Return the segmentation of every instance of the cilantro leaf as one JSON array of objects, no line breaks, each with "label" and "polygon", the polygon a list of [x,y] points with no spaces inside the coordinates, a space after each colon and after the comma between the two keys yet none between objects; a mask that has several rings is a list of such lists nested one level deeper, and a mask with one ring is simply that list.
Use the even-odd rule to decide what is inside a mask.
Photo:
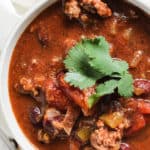
[{"label": "cilantro leaf", "polygon": [[107,95],[113,93],[115,89],[116,89],[118,85],[118,81],[116,80],[110,80],[103,83],[104,84],[99,84],[96,89],[96,94],[91,95],[88,99],[88,105],[90,109],[96,102],[97,104],[97,102],[101,96]]},{"label": "cilantro leaf", "polygon": [[99,96],[103,96],[104,95],[113,93],[116,88],[117,88],[118,84],[118,80],[110,80],[103,83],[104,84],[99,84],[96,89],[96,91]]},{"label": "cilantro leaf", "polygon": [[76,87],[80,87],[78,88],[83,89],[91,86],[94,85],[99,78],[103,78],[105,75],[100,72],[99,72],[93,68],[91,66],[89,63],[89,57],[85,54],[84,49],[81,43],[79,43],[73,47],[69,52],[65,60],[64,61],[65,66],[69,71],[70,72],[66,74],[66,76],[65,80]]},{"label": "cilantro leaf", "polygon": [[93,95],[89,97],[88,101],[88,105],[90,109],[97,101],[98,101],[101,96],[107,95],[113,93],[116,88],[117,88],[120,95],[126,97],[132,96],[133,88],[133,80],[131,75],[127,72],[123,74],[120,80],[111,80],[107,81],[102,84],[99,84],[96,89],[96,94],[93,94]]},{"label": "cilantro leaf", "polygon": [[[109,51],[109,45],[105,38],[101,36],[100,36],[93,39],[82,39],[82,41],[78,43],[72,48],[71,49],[68,54],[64,61],[65,66],[68,71],[66,74],[65,80],[71,84],[72,85],[81,89],[84,89],[93,86],[96,82],[98,85],[96,89],[96,93],[89,97],[88,102],[90,108],[101,98],[99,97],[109,94],[113,93],[115,89],[118,89],[118,93],[122,96],[127,97],[132,96],[133,88],[133,79],[131,75],[129,74],[128,69],[128,63],[124,61],[118,59],[114,59],[110,56]],[[98,84],[98,81],[104,78],[104,77],[108,77],[108,81],[106,81],[102,84]]]},{"label": "cilantro leaf", "polygon": [[112,68],[114,65],[113,72],[116,72],[121,74],[123,72],[127,71],[129,67],[127,62],[126,62],[122,60],[116,60],[118,59],[114,60],[113,59],[113,64]]},{"label": "cilantro leaf", "polygon": [[98,71],[108,75],[112,73],[112,69],[111,69],[108,67],[112,64],[112,60],[109,54],[109,47],[108,43],[105,39],[105,38],[101,36],[99,37],[98,37],[92,40],[88,39],[84,39],[82,43],[85,49],[86,49],[85,52],[88,56],[90,59],[90,61],[89,62],[92,67],[98,70]]},{"label": "cilantro leaf", "polygon": [[87,104],[88,102],[88,107],[91,108],[92,108],[93,104],[94,105],[99,101],[100,97],[98,94],[95,94],[91,95],[88,99]]},{"label": "cilantro leaf", "polygon": [[112,75],[114,73],[121,73],[127,70],[128,69],[128,65],[127,62],[120,60],[114,60],[111,58],[110,57],[110,56],[105,55],[101,55],[98,59],[98,57],[92,60],[90,60],[90,65],[95,68],[99,71],[100,71],[104,74],[108,75]]},{"label": "cilantro leaf", "polygon": [[84,75],[80,73],[73,72],[70,72],[66,73],[66,75],[65,80],[75,87],[79,87],[80,89],[84,89],[84,88],[93,86],[95,84],[96,80],[95,78],[89,77]]},{"label": "cilantro leaf", "polygon": [[89,58],[91,58],[89,62],[92,67],[98,70],[98,71],[104,73],[102,74],[110,75],[114,72],[120,73],[127,70],[128,69],[128,65],[125,61],[117,60],[118,59],[114,60],[113,57],[112,59],[109,53],[109,47],[108,43],[105,39],[105,38],[101,36],[99,37],[98,37],[93,40],[88,39],[84,39],[82,43],[82,46],[84,46],[85,53],[87,54]]},{"label": "cilantro leaf", "polygon": [[121,79],[119,80],[118,87],[118,91],[120,95],[124,97],[128,97],[132,96],[133,90],[133,80],[132,75],[127,72],[123,74]]},{"label": "cilantro leaf", "polygon": [[90,58],[96,58],[98,56],[105,55],[109,55],[109,46],[107,41],[106,41],[104,37],[100,36],[98,37],[97,37],[94,39],[83,39],[82,44],[85,50],[85,52],[89,57]]},{"label": "cilantro leaf", "polygon": [[64,61],[65,66],[69,71],[82,72],[83,72],[84,69],[88,67],[90,67],[90,65],[88,63],[89,59],[87,55],[84,52],[83,47],[81,43],[79,43],[73,47],[69,52],[65,60]]},{"label": "cilantro leaf", "polygon": [[98,58],[96,58],[89,61],[91,62],[89,62],[91,66],[100,72],[101,72],[106,75],[111,75],[113,72],[113,66],[114,68],[113,63],[108,57],[105,56],[107,55],[102,55]]}]

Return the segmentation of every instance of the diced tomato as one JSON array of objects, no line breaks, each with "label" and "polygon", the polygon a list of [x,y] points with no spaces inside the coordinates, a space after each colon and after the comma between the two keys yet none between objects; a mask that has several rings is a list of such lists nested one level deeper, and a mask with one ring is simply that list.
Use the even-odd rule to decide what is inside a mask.
[{"label": "diced tomato", "polygon": [[93,111],[91,110],[90,110],[87,102],[89,97],[93,94],[95,93],[95,86],[82,90],[81,90],[78,88],[74,87],[70,85],[64,80],[65,76],[65,75],[62,71],[58,76],[57,78],[60,86],[62,90],[66,95],[68,97],[76,104],[81,107],[82,110],[85,116],[91,115],[89,114]]},{"label": "diced tomato", "polygon": [[150,126],[150,115],[144,115],[144,117],[147,125],[148,123]]},{"label": "diced tomato", "polygon": [[150,100],[146,99],[139,99],[135,98],[132,98],[124,100],[123,104],[126,108],[130,108],[134,110],[138,111],[142,114],[150,114]]},{"label": "diced tomato", "polygon": [[134,113],[132,117],[132,123],[131,127],[127,130],[125,134],[126,136],[130,136],[134,133],[138,131],[144,127],[145,127],[146,124],[145,119],[143,115],[139,113]]},{"label": "diced tomato", "polygon": [[137,100],[138,106],[139,113],[140,112],[143,114],[150,114],[150,102],[149,102],[145,100],[139,100],[138,102]]}]

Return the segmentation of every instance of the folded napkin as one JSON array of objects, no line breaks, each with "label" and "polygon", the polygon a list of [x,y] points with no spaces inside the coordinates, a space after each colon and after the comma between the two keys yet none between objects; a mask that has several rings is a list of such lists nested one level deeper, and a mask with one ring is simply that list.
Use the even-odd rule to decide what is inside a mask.
[{"label": "folded napkin", "polygon": [[36,5],[34,4],[38,2],[42,0],[11,0],[12,3],[17,13],[22,14],[23,14],[30,8],[34,5]]},{"label": "folded napkin", "polygon": [[27,9],[31,7],[33,5],[38,1],[40,0],[12,0],[13,3],[23,8],[27,8]]}]

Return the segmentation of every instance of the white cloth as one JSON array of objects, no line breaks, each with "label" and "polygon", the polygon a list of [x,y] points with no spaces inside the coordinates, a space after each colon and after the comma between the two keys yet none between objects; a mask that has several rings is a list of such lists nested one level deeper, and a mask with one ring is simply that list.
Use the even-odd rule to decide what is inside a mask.
[{"label": "white cloth", "polygon": [[12,0],[13,3],[18,5],[19,6],[23,8],[27,8],[27,9],[31,7],[33,5],[38,1],[40,0]]},{"label": "white cloth", "polygon": [[22,14],[23,14],[30,8],[34,5],[36,4],[34,3],[38,3],[37,2],[42,0],[11,0],[11,1],[17,12],[17,13]]}]

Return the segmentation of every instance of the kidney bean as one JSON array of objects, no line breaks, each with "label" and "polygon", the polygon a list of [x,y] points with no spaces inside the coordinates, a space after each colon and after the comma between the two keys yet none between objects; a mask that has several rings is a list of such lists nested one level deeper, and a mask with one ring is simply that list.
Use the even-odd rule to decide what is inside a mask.
[{"label": "kidney bean", "polygon": [[134,81],[134,91],[135,95],[139,96],[140,95],[145,94],[149,94],[150,92],[150,80],[142,79],[137,79],[135,80]]},{"label": "kidney bean", "polygon": [[131,150],[130,147],[127,143],[121,143],[120,150]]}]

